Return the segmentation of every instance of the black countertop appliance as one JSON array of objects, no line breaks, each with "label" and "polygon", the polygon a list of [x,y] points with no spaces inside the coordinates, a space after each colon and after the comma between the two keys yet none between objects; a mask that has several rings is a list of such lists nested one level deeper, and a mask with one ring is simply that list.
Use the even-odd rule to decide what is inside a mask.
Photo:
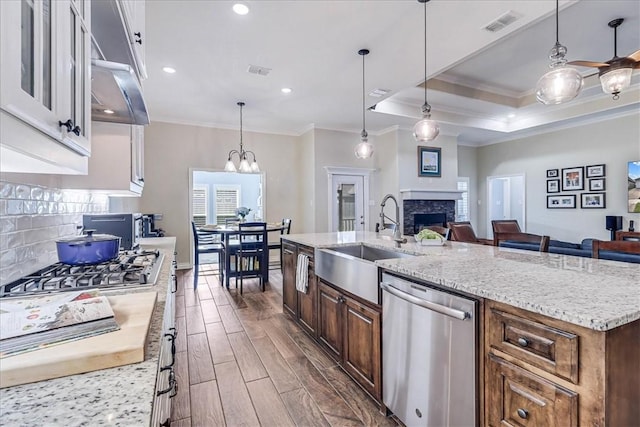
[{"label": "black countertop appliance", "polygon": [[144,214],[142,217],[143,224],[142,229],[142,237],[164,237],[164,230],[157,228],[155,222],[162,219],[162,214]]}]

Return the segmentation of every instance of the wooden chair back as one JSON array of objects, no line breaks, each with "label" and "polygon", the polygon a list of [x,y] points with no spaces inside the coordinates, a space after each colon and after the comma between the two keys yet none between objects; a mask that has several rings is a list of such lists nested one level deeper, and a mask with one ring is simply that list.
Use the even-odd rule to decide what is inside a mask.
[{"label": "wooden chair back", "polygon": [[528,233],[514,232],[498,232],[494,234],[494,241],[496,246],[499,246],[500,241],[513,241],[539,244],[539,252],[548,252],[549,248],[550,237],[545,235],[540,235]]},{"label": "wooden chair back", "polygon": [[482,243],[477,237],[470,222],[465,221],[463,222],[448,222],[448,228],[450,229],[451,235],[452,240],[461,242],[476,243]]},{"label": "wooden chair back", "polygon": [[615,235],[615,240],[622,241],[640,241],[640,232],[630,231],[617,231]]},{"label": "wooden chair back", "polygon": [[611,251],[622,252],[630,254],[640,254],[640,241],[630,241],[621,240],[607,241],[593,240],[592,245],[592,258],[598,259],[600,256],[600,251]]}]

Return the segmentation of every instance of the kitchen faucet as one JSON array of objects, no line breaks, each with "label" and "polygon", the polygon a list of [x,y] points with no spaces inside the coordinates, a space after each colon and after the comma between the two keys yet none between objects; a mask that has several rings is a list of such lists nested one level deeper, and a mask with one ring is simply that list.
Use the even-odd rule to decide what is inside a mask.
[{"label": "kitchen faucet", "polygon": [[[380,214],[381,220],[381,230],[388,228],[393,228],[393,239],[396,244],[397,249],[401,247],[401,243],[405,243],[408,241],[404,238],[402,238],[402,234],[400,229],[399,212],[399,206],[397,201],[395,197],[391,194],[386,194],[381,203],[381,210]],[[384,208],[386,203],[388,199],[392,199],[395,204],[395,220],[392,219],[384,214]],[[389,227],[385,224],[385,218],[392,222],[394,224]]]}]

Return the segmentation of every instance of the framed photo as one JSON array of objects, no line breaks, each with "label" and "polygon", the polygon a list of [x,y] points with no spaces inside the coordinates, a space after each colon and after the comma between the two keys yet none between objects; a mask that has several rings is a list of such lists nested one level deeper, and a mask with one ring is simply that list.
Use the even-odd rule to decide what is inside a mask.
[{"label": "framed photo", "polygon": [[570,195],[557,195],[547,196],[547,208],[560,209],[565,209],[576,208],[576,197],[575,193]]},{"label": "framed photo", "polygon": [[550,169],[546,171],[546,177],[549,178],[557,178],[559,175],[559,170],[557,169]]},{"label": "framed photo", "polygon": [[605,193],[581,193],[581,208],[586,209],[592,209],[605,208],[606,206],[605,197]]},{"label": "framed photo", "polygon": [[596,178],[594,179],[590,179],[589,182],[589,186],[588,190],[591,191],[604,191],[605,189],[605,178]]},{"label": "framed photo", "polygon": [[441,148],[435,147],[418,146],[418,177],[441,177]]},{"label": "framed photo", "polygon": [[583,167],[574,167],[572,168],[563,168],[561,175],[561,184],[562,191],[584,190],[584,171]]},{"label": "framed photo", "polygon": [[606,172],[605,165],[606,164],[599,164],[601,165],[596,165],[586,166],[586,176],[587,178],[598,177],[604,177]]},{"label": "framed photo", "polygon": [[553,179],[551,180],[547,180],[547,193],[559,193],[560,191],[560,180],[558,179]]}]

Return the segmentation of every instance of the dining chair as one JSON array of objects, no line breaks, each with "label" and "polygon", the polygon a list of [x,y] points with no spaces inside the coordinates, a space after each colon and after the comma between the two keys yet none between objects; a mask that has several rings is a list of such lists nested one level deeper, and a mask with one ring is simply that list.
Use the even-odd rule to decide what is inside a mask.
[{"label": "dining chair", "polygon": [[496,246],[500,246],[500,241],[514,241],[521,242],[539,244],[539,252],[549,252],[549,247],[550,237],[545,235],[540,235],[528,233],[516,232],[495,232],[494,235],[494,241]]},{"label": "dining chair", "polygon": [[592,258],[600,259],[600,251],[610,251],[621,252],[629,254],[640,254],[640,241],[628,240],[621,240],[607,241],[593,240],[592,245]]},{"label": "dining chair", "polygon": [[217,254],[218,269],[218,273],[220,273],[222,268],[221,264],[224,247],[220,239],[220,234],[198,230],[198,229],[193,221],[191,223],[194,241],[194,289],[196,289],[198,284],[198,280],[200,260],[200,254]]},{"label": "dining chair", "polygon": [[[233,273],[236,279],[236,288],[239,280],[240,284],[240,294],[243,294],[243,279],[248,278],[259,278],[261,291],[265,291],[265,283],[268,273],[268,245],[267,228],[265,222],[246,222],[238,224],[238,244],[233,246],[229,245],[228,251],[232,249],[235,263],[235,270]],[[233,274],[229,270],[226,274]]]},{"label": "dining chair", "polygon": [[450,230],[451,236],[451,240],[455,241],[480,244],[487,245],[493,245],[493,241],[486,239],[482,239],[477,237],[470,222],[466,221],[462,221],[458,222],[448,222],[447,225]]},{"label": "dining chair", "polygon": [[[271,243],[267,246],[269,250],[279,250],[279,263],[278,268],[282,269],[282,242],[279,236],[277,243]],[[281,223],[280,236],[287,234],[290,234],[291,222],[291,218],[284,218]]]}]

